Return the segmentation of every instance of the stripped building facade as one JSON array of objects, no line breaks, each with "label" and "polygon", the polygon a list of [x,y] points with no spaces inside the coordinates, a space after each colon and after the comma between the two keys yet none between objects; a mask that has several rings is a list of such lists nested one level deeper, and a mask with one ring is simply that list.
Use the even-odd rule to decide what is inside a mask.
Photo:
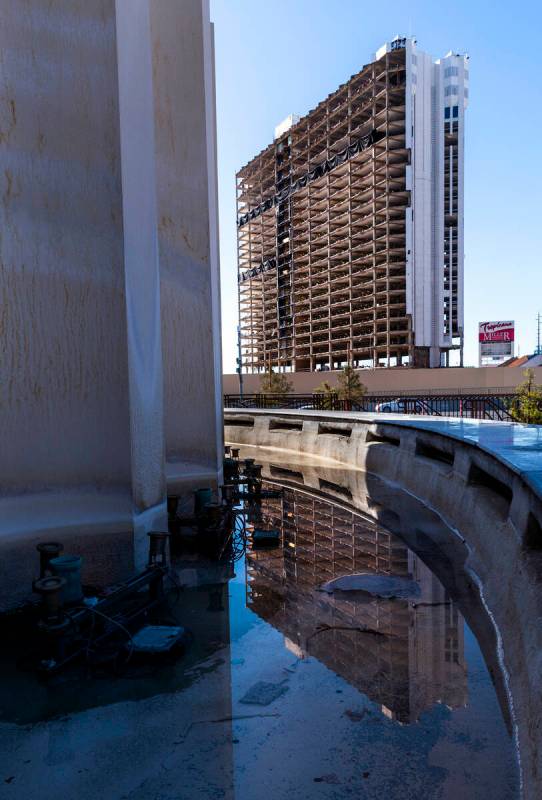
[{"label": "stripped building facade", "polygon": [[239,317],[241,358],[244,371],[310,371],[355,366],[438,366],[449,363],[449,350],[463,348],[463,126],[468,94],[467,57],[450,54],[437,62],[417,49],[415,40],[397,38],[377,51],[376,58],[302,119],[291,117],[275,130],[275,141],[237,173]]}]

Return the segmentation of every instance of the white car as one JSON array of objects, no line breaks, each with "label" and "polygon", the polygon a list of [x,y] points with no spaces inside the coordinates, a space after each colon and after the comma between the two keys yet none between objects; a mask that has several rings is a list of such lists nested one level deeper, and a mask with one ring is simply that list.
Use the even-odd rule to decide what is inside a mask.
[{"label": "white car", "polygon": [[397,398],[395,399],[387,400],[377,404],[375,407],[375,411],[379,413],[422,413],[423,411],[422,404],[414,398]]}]

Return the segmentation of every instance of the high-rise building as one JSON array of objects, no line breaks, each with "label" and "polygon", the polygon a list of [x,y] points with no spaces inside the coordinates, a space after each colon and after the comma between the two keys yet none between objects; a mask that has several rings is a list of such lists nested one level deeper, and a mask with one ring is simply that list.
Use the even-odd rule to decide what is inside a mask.
[{"label": "high-rise building", "polygon": [[418,49],[413,38],[396,38],[379,49],[374,60],[302,118],[292,115],[276,128],[274,141],[237,173],[240,346],[244,372],[258,372],[272,368],[287,371],[335,369],[345,366],[438,366],[450,363],[450,350],[463,348],[463,197],[464,115],[468,100],[468,56],[450,53],[438,61]]}]

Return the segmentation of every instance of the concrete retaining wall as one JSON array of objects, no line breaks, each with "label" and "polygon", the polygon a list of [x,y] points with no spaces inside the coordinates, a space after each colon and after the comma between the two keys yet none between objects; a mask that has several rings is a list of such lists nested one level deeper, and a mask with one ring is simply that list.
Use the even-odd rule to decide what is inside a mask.
[{"label": "concrete retaining wall", "polygon": [[[540,797],[542,777],[542,702],[541,698],[542,642],[542,428],[473,421],[420,420],[390,418],[386,423],[370,415],[334,412],[225,411],[226,442],[275,448],[283,463],[290,453],[301,453],[358,469],[403,489],[437,512],[448,526],[457,531],[468,547],[467,566],[495,623],[505,684],[519,749],[525,798]],[[381,508],[369,495],[357,500],[362,510],[386,525]]]},{"label": "concrete retaining wall", "polygon": [[[429,369],[365,369],[357,371],[363,383],[371,393],[400,394],[411,392],[419,394],[426,393],[470,393],[493,391],[510,393],[524,380],[522,367],[487,367],[481,368],[467,367],[463,368]],[[288,374],[288,379],[292,382],[295,393],[311,393],[325,380],[336,386],[339,371],[329,372],[305,372]],[[239,390],[239,380],[237,374],[224,374],[223,380],[225,394],[237,394]],[[244,375],[244,392],[249,393],[257,393],[260,389],[260,375]],[[535,380],[542,385],[542,368],[535,368]]]}]

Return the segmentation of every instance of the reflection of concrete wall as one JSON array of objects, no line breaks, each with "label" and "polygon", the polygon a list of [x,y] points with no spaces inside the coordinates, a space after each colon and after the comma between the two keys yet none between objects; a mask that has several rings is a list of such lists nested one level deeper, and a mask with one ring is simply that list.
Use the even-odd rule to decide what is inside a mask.
[{"label": "reflection of concrete wall", "polygon": [[[164,466],[165,441],[179,441],[183,430],[189,443],[200,442],[194,457],[202,469],[180,465],[187,483],[217,478],[217,400],[220,396],[217,346],[218,310],[212,42],[207,3],[201,0],[129,0],[60,0],[52,4],[29,0],[4,4],[0,22],[2,93],[0,109],[0,151],[2,159],[0,219],[0,532],[6,549],[12,534],[32,546],[36,539],[105,532],[136,533],[135,560],[142,564],[147,529],[165,523],[166,472]],[[166,95],[178,109],[181,98],[175,94],[180,84],[192,94],[198,123],[188,114],[171,119],[158,112]],[[182,182],[184,167],[183,137],[199,142],[190,185]],[[197,242],[197,261],[182,265],[173,245],[185,236]],[[28,584],[28,568],[11,558],[9,548],[0,558],[9,562],[14,584]],[[184,379],[175,386],[176,404],[170,404],[172,382],[182,358]],[[194,336],[197,317],[199,347],[189,356],[186,343]],[[175,421],[164,431],[163,374],[166,378],[166,415]],[[151,20],[154,33],[164,26],[173,33],[156,41],[151,37]],[[198,207],[199,228],[194,215],[181,221],[186,206]],[[205,402],[194,403],[195,384],[206,394]],[[180,48],[173,31],[181,32],[191,47]],[[167,240],[158,215],[170,215]],[[165,268],[159,271],[158,243]]]},{"label": "reflection of concrete wall", "polygon": [[[417,555],[415,572],[422,577],[422,589],[426,598],[430,597],[434,580],[424,580],[424,575],[430,577],[433,573],[438,579],[436,583],[444,587],[476,638],[488,668],[494,679],[496,692],[507,727],[511,731],[510,712],[507,691],[498,657],[496,631],[465,563],[469,554],[468,548],[457,540],[457,536],[443,521],[439,515],[402,488],[375,475],[334,461],[291,451],[284,453],[272,449],[259,448],[258,460],[262,465],[264,478],[295,488],[313,494],[320,491],[324,480],[324,496],[332,498],[335,507],[354,510],[362,519],[368,515],[400,537],[400,553],[405,554],[404,543]],[[446,678],[446,684],[453,688],[443,701],[454,707],[463,704],[462,683],[456,684]],[[367,566],[375,570],[378,565],[375,547],[374,552],[365,554]],[[241,448],[241,458],[254,456],[254,448],[248,446]],[[415,709],[417,691],[414,681],[411,701]],[[459,631],[456,650],[463,653],[463,645]],[[418,609],[418,619],[424,622],[423,606]],[[423,564],[428,564],[430,568],[422,570]],[[440,678],[435,674],[437,685]]]},{"label": "reflection of concrete wall", "polygon": [[[508,699],[522,758],[522,770],[526,798],[537,798],[542,772],[542,729],[537,723],[542,716],[540,678],[542,667],[542,630],[531,621],[542,618],[542,507],[539,461],[541,435],[537,427],[492,424],[389,419],[385,424],[370,415],[324,412],[226,412],[226,441],[273,447],[279,460],[292,463],[294,452],[326,459],[329,467],[347,465],[355,472],[362,469],[379,483],[400,488],[435,510],[465,542],[466,570],[481,593],[495,627],[505,685],[509,687]],[[385,491],[379,503],[369,495],[359,497],[359,509],[380,520],[392,530],[400,529],[400,518],[385,514]],[[423,534],[431,539],[431,527]]]},{"label": "reflection of concrete wall", "polygon": [[[401,722],[414,722],[423,710],[440,700],[453,707],[466,703],[466,675],[463,651],[463,621],[439,582],[399,539],[376,524],[323,498],[285,488],[283,499],[263,501],[262,512],[264,522],[281,529],[283,548],[275,551],[255,551],[249,554],[247,591],[251,609],[275,626],[303,653],[313,655]],[[420,582],[422,593],[415,601],[360,598],[344,593],[327,594],[318,592],[318,587],[333,578],[359,572],[376,572],[380,574],[413,577]],[[378,636],[360,633],[364,628],[379,632]]]},{"label": "reflection of concrete wall", "polygon": [[[466,367],[468,368],[426,369],[366,369],[358,371],[361,380],[372,393],[402,393],[411,391],[417,393],[432,391],[443,393],[449,392],[499,390],[506,392],[512,392],[518,384],[524,380],[523,369],[514,367],[496,367],[482,368]],[[338,372],[298,373],[288,374],[288,378],[292,383],[296,393],[310,393],[325,380],[336,386]],[[236,395],[239,391],[239,382],[237,374],[224,374],[224,392]],[[260,391],[260,375],[244,375],[244,392],[249,393]],[[542,384],[542,368],[535,368],[536,381]]]}]

